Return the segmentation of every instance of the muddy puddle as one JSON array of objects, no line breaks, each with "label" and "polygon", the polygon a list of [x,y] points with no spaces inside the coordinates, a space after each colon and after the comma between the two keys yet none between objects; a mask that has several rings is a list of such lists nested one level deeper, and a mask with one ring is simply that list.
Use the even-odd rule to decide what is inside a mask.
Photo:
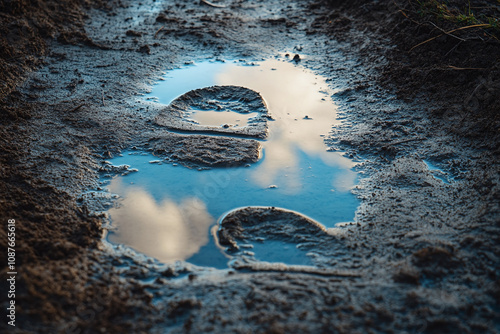
[{"label": "muddy puddle", "polygon": [[[265,138],[258,139],[261,148],[258,161],[237,167],[187,168],[167,157],[159,157],[147,152],[136,150],[125,151],[108,163],[115,166],[127,165],[133,172],[113,177],[107,185],[108,191],[121,197],[109,211],[112,227],[105,238],[113,244],[123,244],[165,263],[181,260],[201,266],[225,268],[233,255],[218,243],[217,232],[218,220],[230,211],[243,207],[254,206],[284,208],[304,215],[328,228],[334,227],[338,224],[352,221],[359,202],[349,190],[356,184],[357,174],[353,169],[355,163],[338,152],[327,152],[324,140],[334,124],[338,123],[335,103],[330,99],[333,93],[324,78],[304,68],[287,57],[279,57],[253,63],[242,61],[205,61],[168,72],[144,99],[160,107],[175,103],[187,92],[210,86],[228,86],[243,87],[260,94],[267,109]],[[208,104],[214,107],[193,107],[180,116],[182,120],[191,124],[227,129],[248,127],[261,113],[243,108],[235,112],[209,99]],[[243,246],[241,251],[256,261],[277,262],[302,265],[312,263],[306,253],[294,244],[276,238]],[[210,133],[209,136],[225,137],[224,133]],[[230,104],[242,102],[231,97]],[[183,136],[190,136],[189,131],[184,131]]]}]

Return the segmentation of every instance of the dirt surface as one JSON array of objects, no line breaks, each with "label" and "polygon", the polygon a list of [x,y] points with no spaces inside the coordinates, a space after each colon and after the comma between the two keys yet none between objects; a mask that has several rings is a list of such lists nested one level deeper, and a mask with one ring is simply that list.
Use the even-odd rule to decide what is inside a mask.
[{"label": "dirt surface", "polygon": [[[328,30],[337,40],[349,41],[356,46],[363,58],[362,62],[376,64],[380,73],[379,82],[385,87],[389,88],[405,101],[411,101],[417,99],[429,102],[447,103],[429,109],[429,116],[450,123],[449,130],[463,137],[472,137],[484,141],[483,145],[494,150],[498,148],[500,121],[499,111],[500,77],[500,10],[497,2],[484,0],[472,1],[455,0],[449,1],[400,1],[382,2],[361,0],[344,4],[331,0],[327,2],[332,10],[325,16],[323,6],[311,6],[320,16],[314,20],[312,32]],[[370,32],[380,43],[361,38],[353,41],[349,38],[352,30]]]},{"label": "dirt surface", "polygon": [[[202,1],[109,1],[104,5],[96,1],[0,1],[2,74],[0,142],[1,189],[0,210],[5,227],[8,219],[16,219],[16,328],[1,322],[1,328],[20,333],[163,333],[168,332],[293,333],[500,333],[500,248],[498,132],[499,47],[495,31],[466,28],[411,48],[457,26],[420,11],[415,2],[356,1],[352,7],[334,2],[239,0],[214,1],[218,6]],[[258,60],[283,53],[298,54],[297,63],[327,77],[337,92],[333,97],[343,121],[326,140],[328,149],[341,151],[357,161],[361,179],[353,191],[361,200],[354,223],[322,233],[307,233],[308,241],[319,245],[315,268],[240,264],[226,270],[205,269],[182,262],[164,265],[122,246],[113,246],[101,240],[106,216],[81,196],[99,190],[99,175],[124,172],[107,168],[106,160],[125,149],[156,152],[176,161],[204,165],[203,158],[184,147],[211,145],[201,136],[185,139],[185,134],[168,133],[154,121],[162,109],[141,97],[164,72],[191,61],[235,59]],[[227,154],[221,154],[222,163],[238,160],[239,139],[234,139]],[[498,2],[477,1],[485,16],[498,15]],[[0,247],[6,249],[6,228],[0,230]],[[6,287],[6,265],[2,263],[2,287]],[[247,146],[249,152],[256,149],[256,142]],[[428,162],[442,170],[429,170]],[[102,204],[111,198],[96,198]]]}]

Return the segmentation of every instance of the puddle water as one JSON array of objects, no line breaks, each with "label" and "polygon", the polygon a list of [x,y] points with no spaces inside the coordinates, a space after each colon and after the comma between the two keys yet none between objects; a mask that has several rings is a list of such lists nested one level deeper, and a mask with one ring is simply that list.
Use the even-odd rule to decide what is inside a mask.
[{"label": "puddle water", "polygon": [[249,252],[249,256],[262,261],[270,262],[285,263],[291,265],[312,265],[311,259],[307,256],[305,251],[297,248],[296,245],[276,240],[267,240],[269,241],[253,243],[251,248],[246,251]]},{"label": "puddle water", "polygon": [[430,162],[426,160],[424,160],[424,162],[427,166],[433,177],[442,181],[443,183],[448,184],[454,179],[450,174],[440,169]]},{"label": "puddle water", "polygon": [[253,112],[245,114],[237,113],[229,111],[205,110],[196,110],[190,109],[188,119],[193,121],[200,125],[215,126],[237,127],[241,127],[246,126],[251,119],[259,116],[259,113]]},{"label": "puddle water", "polygon": [[[215,85],[237,85],[253,89],[262,95],[274,120],[268,122],[269,138],[262,142],[263,148],[261,160],[251,166],[234,168],[216,168],[200,171],[162,162],[150,154],[132,151],[110,160],[113,165],[128,165],[139,172],[113,178],[108,187],[111,192],[120,195],[121,199],[116,207],[108,211],[113,227],[107,237],[110,242],[125,244],[165,263],[183,259],[197,265],[225,268],[230,256],[217,246],[209,231],[223,214],[238,207],[251,206],[274,206],[296,211],[314,219],[327,227],[353,220],[358,201],[350,191],[355,183],[357,175],[353,170],[354,163],[337,152],[327,152],[323,140],[336,122],[336,108],[330,98],[331,92],[323,78],[287,60],[271,59],[251,65],[239,62],[205,62],[172,71],[165,76],[165,80],[154,86],[149,98],[155,96],[160,104],[168,104],[178,96],[194,89]],[[247,250],[258,260],[302,264],[309,263],[304,251],[274,240]],[[243,126],[255,115],[211,110],[198,110],[189,116],[201,124],[229,124]]]}]

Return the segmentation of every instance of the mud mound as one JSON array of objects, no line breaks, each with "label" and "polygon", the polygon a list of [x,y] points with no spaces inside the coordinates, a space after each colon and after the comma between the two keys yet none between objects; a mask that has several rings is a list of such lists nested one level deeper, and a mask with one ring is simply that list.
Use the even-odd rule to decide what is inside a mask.
[{"label": "mud mound", "polygon": [[[157,116],[156,121],[159,125],[165,126],[173,130],[223,133],[261,138],[267,138],[267,122],[268,112],[264,101],[259,93],[247,88],[236,86],[214,86],[190,91],[176,99]],[[198,124],[187,118],[192,110],[205,111],[213,110],[222,112],[229,111],[244,114],[252,112],[257,112],[261,115],[248,121],[248,125],[240,128],[233,128],[229,126],[209,126]]]}]

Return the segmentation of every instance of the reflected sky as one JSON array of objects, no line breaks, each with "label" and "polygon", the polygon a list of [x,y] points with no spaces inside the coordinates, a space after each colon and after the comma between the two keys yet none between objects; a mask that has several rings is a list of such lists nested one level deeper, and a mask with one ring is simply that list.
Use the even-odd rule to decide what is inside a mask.
[{"label": "reflected sky", "polygon": [[117,179],[110,183],[109,191],[122,194],[123,198],[116,207],[109,210],[109,214],[113,222],[114,230],[109,236],[108,241],[126,244],[138,251],[154,257],[163,262],[170,262],[182,259],[187,259],[199,251],[201,247],[207,244],[209,240],[207,233],[208,228],[214,223],[214,219],[207,211],[204,203],[198,199],[191,197],[184,198],[178,203],[167,198],[159,202],[155,200],[149,192],[139,187],[124,186],[122,179]]},{"label": "reflected sky", "polygon": [[[354,163],[337,152],[327,152],[322,135],[327,135],[336,121],[336,108],[330,98],[331,94],[324,79],[287,60],[271,59],[252,66],[238,63],[206,62],[172,71],[165,76],[165,80],[156,85],[147,97],[157,97],[158,103],[167,104],[180,95],[194,89],[214,85],[240,85],[261,93],[274,120],[269,122],[270,138],[262,142],[263,150],[262,158],[250,167],[230,168],[217,168],[200,171],[170,164],[151,163],[157,157],[139,152],[124,152],[123,156],[114,158],[111,162],[115,165],[127,164],[140,171],[126,176],[114,178],[109,187],[111,192],[119,194],[123,198],[119,207],[109,211],[114,229],[107,238],[112,242],[126,244],[139,251],[165,262],[183,259],[195,264],[222,268],[226,266],[227,258],[209,237],[209,228],[225,213],[236,208],[246,206],[274,206],[296,211],[308,216],[328,227],[333,227],[337,223],[353,220],[358,201],[350,191],[356,180],[356,174],[352,169]],[[222,112],[212,111],[208,117],[198,122],[220,122],[214,117]],[[241,114],[223,112],[237,119],[242,120]]]},{"label": "reflected sky", "polygon": [[245,113],[245,114],[228,111],[204,110],[196,110],[192,109],[188,112],[189,114],[188,119],[193,120],[197,123],[202,125],[211,126],[222,126],[226,125],[230,126],[234,128],[243,127],[248,125],[249,120],[260,115],[260,113],[256,112]]},{"label": "reflected sky", "polygon": [[[299,160],[301,150],[310,158],[320,158],[326,165],[343,167],[347,169],[342,179],[344,183],[343,188],[348,189],[354,185],[356,174],[348,169],[354,166],[352,161],[337,154],[326,151],[322,135],[327,135],[336,121],[336,108],[329,96],[330,91],[325,79],[287,60],[270,59],[255,66],[230,66],[216,75],[215,82],[220,85],[238,85],[253,89],[261,94],[265,100],[271,115],[276,121],[269,122],[270,136],[264,146],[266,158],[260,167],[253,175],[253,179],[262,186],[276,182],[281,173],[286,172],[290,177],[280,182],[290,183],[289,190],[299,192],[302,188],[302,181],[298,175],[298,170],[308,162]],[[330,183],[335,183],[335,179],[331,179]]]}]

